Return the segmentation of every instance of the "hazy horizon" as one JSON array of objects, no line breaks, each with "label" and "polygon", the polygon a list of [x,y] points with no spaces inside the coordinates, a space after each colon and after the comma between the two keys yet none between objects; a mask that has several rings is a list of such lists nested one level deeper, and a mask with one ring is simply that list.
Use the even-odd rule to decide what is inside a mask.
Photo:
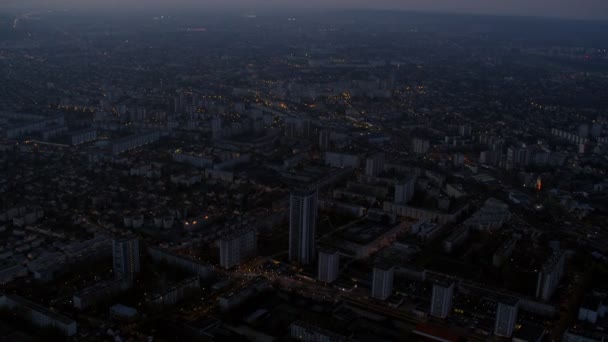
[{"label": "hazy horizon", "polygon": [[514,0],[510,1],[498,0],[379,0],[375,1],[365,0],[309,0],[304,3],[293,0],[213,0],[37,0],[5,0],[0,3],[0,10],[48,10],[55,9],[131,11],[140,9],[153,10],[188,8],[193,8],[215,10],[230,10],[253,11],[292,9],[296,10],[309,9],[335,10],[367,9],[459,13],[516,16],[528,16],[553,17],[575,19],[608,20],[608,1],[602,0]]}]

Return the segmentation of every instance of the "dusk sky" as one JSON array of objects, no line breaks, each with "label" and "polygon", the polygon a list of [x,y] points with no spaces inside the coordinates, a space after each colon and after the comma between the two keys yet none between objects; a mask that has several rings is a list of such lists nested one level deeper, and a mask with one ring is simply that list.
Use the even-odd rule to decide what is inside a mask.
[{"label": "dusk sky", "polygon": [[162,7],[195,6],[203,8],[231,8],[242,9],[247,11],[268,8],[297,8],[344,9],[363,8],[386,9],[472,13],[482,13],[502,15],[519,15],[560,17],[594,19],[608,19],[608,0],[602,0],[372,0],[309,0],[305,1],[297,0],[86,0],[1,0],[0,8],[26,7],[30,9],[39,7],[44,9],[56,7],[85,8],[101,7],[121,9],[134,8],[144,5],[148,9],[154,7]]}]

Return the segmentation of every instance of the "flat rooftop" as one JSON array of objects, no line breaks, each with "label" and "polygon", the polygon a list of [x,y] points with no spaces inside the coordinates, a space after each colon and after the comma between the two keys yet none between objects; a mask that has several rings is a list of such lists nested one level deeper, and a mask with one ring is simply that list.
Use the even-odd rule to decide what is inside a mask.
[{"label": "flat rooftop", "polygon": [[377,222],[369,221],[364,221],[364,222],[354,225],[339,233],[336,235],[341,239],[360,244],[366,244],[371,242],[391,230],[395,226],[391,225],[385,225],[381,223]]}]

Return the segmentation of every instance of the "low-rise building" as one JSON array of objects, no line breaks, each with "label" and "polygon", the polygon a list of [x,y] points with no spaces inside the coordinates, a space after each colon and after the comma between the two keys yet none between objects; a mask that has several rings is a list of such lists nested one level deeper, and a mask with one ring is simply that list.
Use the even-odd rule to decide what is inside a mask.
[{"label": "low-rise building", "polygon": [[79,145],[88,142],[93,141],[97,139],[97,132],[95,129],[91,128],[86,128],[88,129],[84,129],[72,132],[69,133],[71,145]]},{"label": "low-rise building", "polygon": [[16,295],[5,294],[5,295],[0,296],[0,307],[16,311],[34,324],[41,327],[51,327],[61,331],[68,336],[74,336],[77,332],[77,323],[73,320],[47,308]]},{"label": "low-rise building", "polygon": [[147,303],[155,307],[161,307],[173,305],[177,303],[188,296],[192,294],[200,289],[200,277],[192,277],[184,280],[172,286],[165,291],[153,295],[148,298]]},{"label": "low-rise building", "polygon": [[294,321],[290,326],[290,337],[300,341],[334,342],[344,342],[349,340],[348,338],[342,335],[333,332],[315,325],[311,324],[301,321]]},{"label": "low-rise building", "polygon": [[132,280],[128,278],[121,278],[110,281],[99,283],[81,290],[73,296],[73,304],[76,309],[83,310],[101,301],[108,299],[112,296],[129,289],[132,285]]}]

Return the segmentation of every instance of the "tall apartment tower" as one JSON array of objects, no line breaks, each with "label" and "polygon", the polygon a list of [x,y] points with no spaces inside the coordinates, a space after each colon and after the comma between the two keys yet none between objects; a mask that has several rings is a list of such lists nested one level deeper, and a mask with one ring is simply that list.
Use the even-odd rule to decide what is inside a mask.
[{"label": "tall apartment tower", "polygon": [[316,189],[306,190],[293,192],[290,197],[289,257],[289,260],[304,265],[310,264],[316,259],[315,246],[315,239],[317,219],[318,203],[318,195]]},{"label": "tall apartment tower", "polygon": [[471,136],[472,132],[472,126],[469,124],[462,124],[464,125],[459,125],[459,135],[464,137],[468,137]]},{"label": "tall apartment tower", "polygon": [[372,290],[371,297],[377,299],[384,300],[388,299],[391,295],[393,291],[394,271],[394,266],[381,264],[377,264],[373,269]]},{"label": "tall apartment tower", "polygon": [[227,269],[238,265],[250,258],[254,257],[257,252],[257,235],[255,230],[251,229],[252,230],[244,230],[222,237],[219,242],[220,254],[220,266]]},{"label": "tall apartment tower", "polygon": [[319,133],[319,148],[324,151],[328,149],[330,145],[330,140],[331,132],[328,130],[321,130]]},{"label": "tall apartment tower", "polygon": [[553,253],[545,263],[538,274],[536,297],[541,299],[544,301],[549,301],[555,292],[564,273],[565,257],[565,252],[561,250],[558,250],[553,252]]},{"label": "tall apartment tower", "polygon": [[339,252],[335,250],[331,249],[324,249],[319,251],[318,266],[318,278],[319,280],[327,283],[331,283],[338,279],[339,271]]},{"label": "tall apartment tower", "polygon": [[400,181],[395,184],[395,190],[394,195],[395,199],[395,203],[402,204],[406,204],[410,202],[414,196],[415,192],[416,181],[416,177],[409,177]]},{"label": "tall apartment tower", "polygon": [[216,116],[211,119],[211,125],[212,139],[215,140],[222,138],[222,119],[218,116]]},{"label": "tall apartment tower", "polygon": [[446,318],[450,313],[452,308],[452,304],[454,288],[454,282],[448,280],[442,281],[437,281],[433,284],[432,297],[430,312],[431,315],[437,317],[442,318]]},{"label": "tall apartment tower", "polygon": [[298,134],[298,130],[297,129],[298,123],[296,119],[292,118],[289,118],[285,120],[285,129],[284,127],[285,136],[289,138],[296,138]]},{"label": "tall apartment tower", "polygon": [[113,269],[116,277],[128,277],[130,278],[140,271],[139,239],[135,238],[126,238],[122,239],[117,239],[113,240]]},{"label": "tall apartment tower", "polygon": [[414,138],[412,142],[412,149],[415,154],[420,154],[418,155],[426,154],[430,149],[430,141],[425,139],[415,138]]},{"label": "tall apartment tower", "polygon": [[366,170],[365,175],[368,176],[373,177],[377,177],[384,170],[384,166],[385,158],[383,154],[379,153],[374,155],[367,158],[366,163]]}]

